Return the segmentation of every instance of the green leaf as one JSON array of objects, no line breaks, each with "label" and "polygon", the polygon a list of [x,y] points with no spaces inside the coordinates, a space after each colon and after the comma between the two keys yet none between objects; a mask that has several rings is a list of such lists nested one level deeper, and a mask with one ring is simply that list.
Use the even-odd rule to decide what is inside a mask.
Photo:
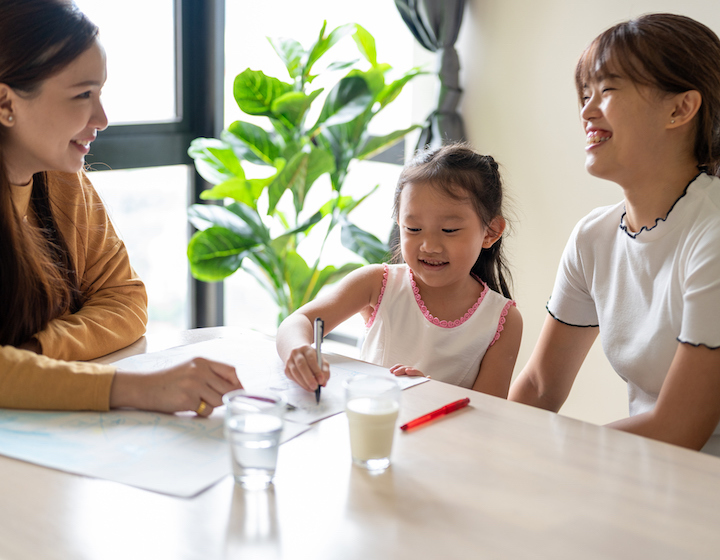
[{"label": "green leaf", "polygon": [[395,131],[387,135],[379,137],[371,137],[362,147],[355,157],[360,160],[370,158],[388,148],[397,142],[413,130],[420,128],[420,125],[414,125],[405,129]]},{"label": "green leaf", "polygon": [[[338,199],[343,201],[342,205],[338,204],[337,208],[338,210],[339,216],[346,217],[358,206],[365,200],[375,192],[379,189],[380,185],[378,184],[374,187],[367,193],[359,199],[354,199],[348,196],[346,197],[341,197]],[[388,215],[389,218],[389,212]]]},{"label": "green leaf", "polygon": [[272,116],[272,101],[293,90],[292,85],[282,82],[276,78],[267,76],[261,71],[255,71],[247,69],[235,78],[234,85],[234,97],[240,109],[250,115],[257,115]]},{"label": "green leaf", "polygon": [[298,215],[304,206],[305,198],[310,189],[317,179],[325,173],[332,173],[335,169],[335,160],[332,154],[323,149],[312,147],[308,161],[306,177],[304,184],[301,189],[299,186],[293,190],[296,213],[297,211]]},{"label": "green leaf", "polygon": [[361,267],[362,265],[358,263],[348,263],[338,268],[331,265],[326,267],[315,277],[315,281],[310,291],[306,296],[306,301],[312,301],[323,287],[328,284],[335,282],[341,279],[349,273],[356,269]]},{"label": "green leaf", "polygon": [[299,77],[302,73],[302,69],[301,64],[303,55],[306,54],[301,44],[295,40],[290,38],[275,38],[267,37],[268,40],[285,65],[289,74],[293,79]]},{"label": "green leaf", "polygon": [[351,67],[357,63],[361,59],[354,59],[356,60],[341,62],[342,61],[337,61],[330,64],[327,66],[328,71],[337,71],[345,69]]},{"label": "green leaf", "polygon": [[231,179],[201,193],[200,198],[204,200],[222,200],[226,198],[231,198],[236,201],[242,202],[255,209],[257,206],[257,201],[261,194],[265,186],[271,182],[273,177],[265,179],[256,179],[252,180],[238,179]]},{"label": "green leaf", "polygon": [[255,209],[241,202],[231,204],[226,207],[228,211],[234,214],[243,220],[247,226],[251,229],[253,236],[258,239],[260,243],[266,244],[270,242],[270,232]]},{"label": "green leaf", "polygon": [[303,74],[306,78],[310,77],[310,73],[313,65],[333,46],[341,39],[355,31],[355,24],[347,24],[340,26],[335,29],[325,38],[324,34],[327,24],[326,20],[322,27],[317,41],[312,46],[306,54],[306,60],[303,61]]},{"label": "green leaf", "polygon": [[316,97],[324,90],[322,88],[312,92],[308,95],[302,92],[292,92],[284,94],[273,101],[272,106],[272,114],[285,122],[296,128],[300,126],[307,111]]},{"label": "green leaf", "polygon": [[375,41],[374,37],[364,28],[358,24],[356,24],[356,30],[353,37],[361,54],[375,67],[377,64],[377,57]]},{"label": "green leaf", "polygon": [[350,122],[367,109],[368,105],[372,103],[373,97],[365,80],[359,76],[344,77],[329,93],[317,122],[314,128],[321,124],[328,127]]},{"label": "green leaf", "polygon": [[323,216],[323,217],[333,212],[334,209],[338,209],[342,215],[344,209],[351,205],[354,205],[355,201],[352,197],[348,196],[339,196],[339,197],[332,199],[327,202],[321,207],[319,211]]},{"label": "green leaf", "polygon": [[255,244],[255,239],[241,236],[225,228],[219,227],[213,227],[193,234],[188,246],[188,258],[193,276],[201,281],[212,282],[220,281],[232,274],[241,266],[243,258],[247,255],[248,250]]},{"label": "green leaf", "polygon": [[194,159],[196,169],[205,180],[212,184],[217,184],[236,177],[244,178],[245,175],[240,162],[229,144],[221,140],[210,138],[197,138],[192,141],[187,154]]},{"label": "green leaf", "polygon": [[197,230],[206,230],[211,227],[220,227],[231,231],[242,236],[247,236],[252,234],[252,228],[247,225],[246,221],[241,218],[227,207],[210,204],[193,204],[188,210],[188,216],[191,223]]},{"label": "green leaf", "polygon": [[363,258],[369,263],[381,263],[386,261],[389,255],[389,247],[375,236],[367,231],[363,230],[347,221],[342,224],[341,235],[341,241],[343,246],[351,250]]},{"label": "green leaf", "polygon": [[366,71],[355,69],[351,70],[346,77],[360,77],[365,80],[374,98],[380,94],[385,87],[385,72],[391,68],[387,64],[377,65]]},{"label": "green leaf", "polygon": [[381,104],[381,109],[388,105],[391,102],[395,100],[407,83],[418,75],[426,74],[428,73],[418,68],[414,68],[398,79],[385,86],[383,90],[377,96],[375,100]]},{"label": "green leaf", "polygon": [[313,272],[302,257],[296,251],[288,251],[285,256],[285,262],[284,279],[290,291],[292,307],[295,309],[299,308],[303,303],[305,293],[312,279]]},{"label": "green leaf", "polygon": [[286,190],[289,189],[296,191],[300,189],[304,189],[310,155],[308,152],[302,151],[296,154],[291,158],[269,186],[268,189],[269,202],[268,215],[272,215],[278,202]]},{"label": "green leaf", "polygon": [[250,161],[267,165],[273,165],[280,152],[277,141],[272,135],[262,128],[253,124],[242,121],[235,121],[228,128],[224,138],[226,141],[230,138],[235,141],[228,142],[232,145],[239,157],[247,157]]}]

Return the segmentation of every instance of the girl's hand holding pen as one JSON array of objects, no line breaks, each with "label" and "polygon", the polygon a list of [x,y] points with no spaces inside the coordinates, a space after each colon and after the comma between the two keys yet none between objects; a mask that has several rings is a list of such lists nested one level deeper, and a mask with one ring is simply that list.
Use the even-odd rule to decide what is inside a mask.
[{"label": "girl's hand holding pen", "polygon": [[397,364],[392,366],[389,371],[396,376],[420,376],[425,377],[429,379],[432,378],[428,375],[426,375],[421,371],[413,367]]},{"label": "girl's hand holding pen", "polygon": [[311,344],[305,344],[291,349],[291,350],[285,366],[285,373],[288,378],[296,382],[307,391],[315,391],[318,385],[325,387],[330,377],[330,370],[328,362],[323,358],[322,363],[322,369],[318,366],[316,350]]}]

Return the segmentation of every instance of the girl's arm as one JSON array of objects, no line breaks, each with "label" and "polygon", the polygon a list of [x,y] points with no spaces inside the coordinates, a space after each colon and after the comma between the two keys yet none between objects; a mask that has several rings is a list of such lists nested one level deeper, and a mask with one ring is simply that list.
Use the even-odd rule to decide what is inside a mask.
[{"label": "girl's arm", "polygon": [[507,398],[509,388],[521,341],[523,324],[521,315],[516,307],[512,306],[508,310],[501,335],[493,345],[488,348],[482,360],[477,378],[472,388],[477,391],[503,398]]},{"label": "girl's arm", "polygon": [[509,392],[508,399],[557,412],[565,401],[579,370],[599,331],[599,327],[583,327],[571,326],[560,322],[548,315],[543,326],[539,339],[528,362],[512,385]]},{"label": "girl's arm", "polygon": [[697,347],[686,343],[678,343],[678,347],[667,376],[660,391],[656,405],[652,411],[634,416],[609,424],[610,427],[662,441],[698,450],[707,442],[720,420],[720,349],[711,349],[702,345]]},{"label": "girl's arm", "polygon": [[287,317],[279,327],[276,337],[276,345],[279,356],[286,363],[285,372],[288,378],[296,382],[308,391],[314,391],[318,385],[326,385],[330,375],[329,366],[325,360],[322,369],[318,366],[315,351],[312,346],[313,340],[313,324],[316,317],[323,318],[326,334],[353,315],[364,310],[371,311],[375,307],[382,288],[384,265],[369,265],[356,270],[346,276],[336,288],[317,297]]}]

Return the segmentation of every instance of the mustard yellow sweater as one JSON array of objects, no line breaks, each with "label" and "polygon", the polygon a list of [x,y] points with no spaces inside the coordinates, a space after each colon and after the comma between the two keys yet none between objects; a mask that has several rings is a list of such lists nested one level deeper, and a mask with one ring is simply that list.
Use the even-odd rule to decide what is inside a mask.
[{"label": "mustard yellow sweater", "polygon": [[[42,355],[8,346],[0,346],[0,407],[15,408],[70,410],[108,410],[109,396],[115,368],[107,365],[80,363],[74,360],[91,360],[127,346],[144,334],[147,321],[147,298],[144,285],[130,265],[125,246],[115,232],[100,198],[83,172],[76,174],[49,172],[48,189],[53,212],[59,230],[62,234],[72,255],[85,303],[77,313],[60,316],[52,320],[44,330],[35,335],[42,349]],[[13,186],[13,200],[20,215],[26,215],[30,224],[35,222],[30,203],[31,185]]]}]

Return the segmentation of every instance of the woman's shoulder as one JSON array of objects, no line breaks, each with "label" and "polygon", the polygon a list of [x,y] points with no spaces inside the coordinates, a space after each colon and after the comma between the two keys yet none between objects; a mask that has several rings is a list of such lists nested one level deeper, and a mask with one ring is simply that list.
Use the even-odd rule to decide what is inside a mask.
[{"label": "woman's shoulder", "polygon": [[576,223],[571,237],[576,238],[594,238],[613,233],[619,226],[625,209],[624,202],[619,202],[611,205],[595,208]]},{"label": "woman's shoulder", "polygon": [[82,171],[76,173],[72,173],[56,171],[51,171],[46,173],[47,179],[48,191],[52,200],[58,204],[64,204],[71,203],[75,205],[79,202],[85,204],[95,204],[100,202],[100,198],[86,174]]}]

